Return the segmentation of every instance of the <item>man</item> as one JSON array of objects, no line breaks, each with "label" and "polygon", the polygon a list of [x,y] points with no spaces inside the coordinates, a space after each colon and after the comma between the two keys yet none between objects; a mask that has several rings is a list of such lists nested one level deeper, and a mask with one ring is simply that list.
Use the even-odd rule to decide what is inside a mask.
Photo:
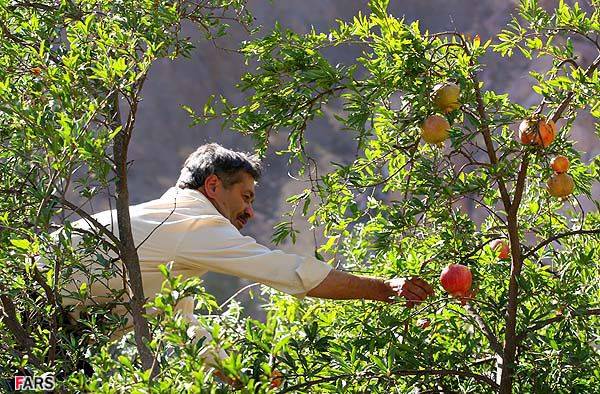
[{"label": "man", "polygon": [[[132,231],[138,252],[145,296],[152,298],[160,289],[163,278],[157,266],[167,262],[173,262],[172,272],[185,278],[202,275],[209,271],[233,275],[263,284],[297,297],[306,296],[333,299],[362,299],[391,302],[398,296],[405,297],[408,307],[422,301],[434,292],[432,287],[420,278],[387,280],[353,275],[336,270],[327,264],[312,257],[306,257],[271,249],[259,244],[251,237],[239,233],[254,215],[255,183],[260,179],[261,169],[259,162],[253,157],[240,152],[231,151],[213,143],[201,146],[187,158],[176,185],[156,200],[130,207]],[[105,281],[95,281],[86,284],[90,294],[98,300],[108,299],[107,289],[123,289],[122,278],[110,278]],[[116,233],[118,228],[114,211],[106,211],[93,216],[98,222]],[[186,319],[197,325],[194,310],[193,299],[185,299],[177,305]],[[208,350],[205,354],[208,363],[214,363],[214,357],[227,357],[222,350]],[[74,223],[73,227],[82,230],[93,230],[94,226],[83,219]],[[209,336],[207,331],[197,326],[196,339]],[[77,276],[73,283],[73,289],[78,289],[85,277]],[[80,242],[74,234],[74,243]],[[128,325],[125,330],[131,329],[132,325]]]}]

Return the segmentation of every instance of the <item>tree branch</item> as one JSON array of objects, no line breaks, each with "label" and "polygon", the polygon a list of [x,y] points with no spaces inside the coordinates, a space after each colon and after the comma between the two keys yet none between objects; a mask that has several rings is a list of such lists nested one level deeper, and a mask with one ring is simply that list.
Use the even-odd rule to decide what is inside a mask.
[{"label": "tree branch", "polygon": [[527,253],[523,257],[523,259],[529,258],[533,254],[538,250],[551,243],[559,239],[570,236],[575,235],[581,235],[600,234],[600,229],[592,229],[590,230],[579,230],[568,232],[562,233],[549,238],[541,242],[535,247],[533,248]]},{"label": "tree branch", "polygon": [[[573,97],[575,92],[571,91],[565,98],[561,103],[554,113],[551,118],[555,123],[561,118],[563,112],[565,111]],[[600,54],[588,68],[585,73],[585,77],[591,77],[594,72],[600,64]]]},{"label": "tree branch", "polygon": [[34,346],[34,342],[25,329],[19,322],[16,315],[16,309],[13,302],[6,294],[6,290],[2,284],[0,284],[0,289],[4,294],[0,295],[0,300],[2,304],[2,320],[6,325],[16,340],[25,350],[32,364],[41,369],[42,365],[40,361],[32,352],[32,347]]},{"label": "tree branch", "polygon": [[478,312],[473,306],[467,303],[464,308],[471,314],[490,343],[490,345],[494,351],[498,356],[502,356],[503,352],[503,347],[489,327],[487,325]]},{"label": "tree branch", "polygon": [[[128,145],[131,135],[135,117],[136,106],[132,106],[126,126],[114,137],[113,151],[116,179],[115,184],[117,219],[121,244],[120,253],[121,260],[126,268],[129,281],[128,283],[131,294],[130,309],[133,321],[136,345],[139,353],[143,368],[150,371],[153,378],[158,372],[158,368],[154,363],[154,358],[152,353],[145,343],[151,341],[152,337],[146,317],[144,290],[138,255],[132,233],[129,206],[129,198],[127,180],[127,157]],[[115,128],[121,126],[121,119],[118,94],[114,93],[110,105],[112,116],[111,122]]]},{"label": "tree branch", "polygon": [[57,197],[62,205],[67,207],[93,225],[98,231],[111,240],[114,244],[109,244],[112,250],[118,254],[120,254],[121,246],[121,241],[115,235],[88,213],[80,207],[61,197]]},{"label": "tree branch", "polygon": [[[58,318],[61,313],[62,315],[62,306],[57,301],[56,296],[54,291],[46,282],[39,271],[37,265],[33,263],[33,272],[35,281],[42,287],[50,304],[55,308],[52,316],[50,336],[50,348],[48,354],[48,361],[52,364],[54,361],[56,354],[58,323]],[[59,271],[55,270],[55,276]]]},{"label": "tree branch", "polygon": [[[489,120],[485,110],[485,106],[483,101],[483,97],[479,85],[479,80],[475,72],[471,76],[476,95],[477,110],[480,120],[480,131],[483,136],[486,147],[486,150],[491,163],[495,168],[498,164],[498,159],[493,145],[493,141],[491,135],[491,131],[488,124]],[[510,210],[512,204],[507,189],[506,184],[502,178],[498,177],[497,182],[506,213]],[[463,45],[464,50],[469,53],[466,45]],[[471,59],[471,66],[475,66],[473,60]]]},{"label": "tree branch", "polygon": [[[517,336],[517,341],[519,342],[523,341],[526,337],[528,333],[538,330],[556,322],[562,321],[568,317],[564,315],[557,315],[555,317],[539,321],[535,323],[531,326],[526,329]],[[590,309],[579,315],[588,316],[600,316],[600,307],[595,309]]]},{"label": "tree branch", "polygon": [[517,212],[521,202],[526,180],[527,173],[529,161],[529,153],[525,152],[521,162],[516,182],[513,200],[509,212],[509,217],[512,213],[516,217]]},{"label": "tree branch", "polygon": [[471,378],[483,383],[485,383],[492,387],[496,392],[499,388],[498,384],[488,377],[478,374],[472,372],[455,370],[393,370],[389,371],[389,374],[381,375],[374,373],[368,373],[364,372],[359,374],[344,374],[322,378],[302,383],[292,386],[286,388],[279,393],[295,392],[300,389],[314,386],[319,384],[346,378],[370,379],[375,378],[380,378],[391,379],[394,375],[399,376],[457,376]]}]

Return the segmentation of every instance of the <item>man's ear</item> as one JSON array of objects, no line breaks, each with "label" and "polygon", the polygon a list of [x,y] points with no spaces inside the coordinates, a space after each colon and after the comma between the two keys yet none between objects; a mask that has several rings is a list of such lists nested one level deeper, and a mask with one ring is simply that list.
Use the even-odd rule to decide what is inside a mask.
[{"label": "man's ear", "polygon": [[215,198],[218,189],[221,185],[221,181],[216,175],[212,174],[205,179],[204,186],[204,190],[206,195],[210,198]]}]

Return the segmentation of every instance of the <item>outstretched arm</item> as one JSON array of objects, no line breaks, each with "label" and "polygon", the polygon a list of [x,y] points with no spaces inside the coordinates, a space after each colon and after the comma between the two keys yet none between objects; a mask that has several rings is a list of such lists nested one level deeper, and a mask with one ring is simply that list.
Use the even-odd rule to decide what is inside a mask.
[{"label": "outstretched arm", "polygon": [[409,279],[397,278],[386,280],[379,278],[357,276],[337,270],[332,270],[322,282],[307,293],[308,296],[320,298],[335,299],[363,299],[389,302],[393,302],[395,297],[400,296],[406,298],[408,308],[424,300],[429,296],[434,294],[433,289],[427,282],[419,278],[413,278]]}]

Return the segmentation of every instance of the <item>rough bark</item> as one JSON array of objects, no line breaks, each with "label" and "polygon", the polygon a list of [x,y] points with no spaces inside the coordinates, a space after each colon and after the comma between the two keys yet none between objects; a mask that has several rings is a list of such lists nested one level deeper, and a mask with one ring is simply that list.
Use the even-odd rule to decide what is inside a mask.
[{"label": "rough bark", "polygon": [[[146,301],[144,294],[142,278],[138,256],[132,233],[129,208],[129,197],[127,181],[127,157],[128,147],[131,135],[131,127],[126,126],[114,137],[113,156],[116,177],[115,186],[117,219],[118,223],[120,246],[120,258],[126,269],[128,281],[130,300],[129,304],[133,322],[136,345],[139,353],[143,368],[147,370],[153,368],[153,356],[145,341],[150,342],[152,338],[147,319],[145,318],[146,312],[144,305]],[[121,125],[121,118],[118,105],[118,95],[114,93],[112,103],[113,121],[114,125]],[[152,376],[158,371],[153,369]],[[136,111],[132,107],[131,111]]]},{"label": "rough bark", "polygon": [[[519,229],[517,212],[519,208],[522,195],[525,186],[529,156],[525,154],[522,160],[515,188],[515,194],[512,203],[507,207],[508,217],[508,228],[512,259],[511,270],[511,275],[509,283],[508,304],[505,331],[505,340],[500,382],[500,394],[510,394],[513,390],[513,381],[516,353],[518,342],[518,336],[516,333],[516,322],[518,306],[518,294],[519,290],[517,280],[520,275],[523,261],[520,244],[518,230]],[[574,96],[573,91],[568,94],[550,118],[555,122],[559,120]],[[589,78],[600,64],[600,56],[598,56],[586,71],[585,75]]]}]

